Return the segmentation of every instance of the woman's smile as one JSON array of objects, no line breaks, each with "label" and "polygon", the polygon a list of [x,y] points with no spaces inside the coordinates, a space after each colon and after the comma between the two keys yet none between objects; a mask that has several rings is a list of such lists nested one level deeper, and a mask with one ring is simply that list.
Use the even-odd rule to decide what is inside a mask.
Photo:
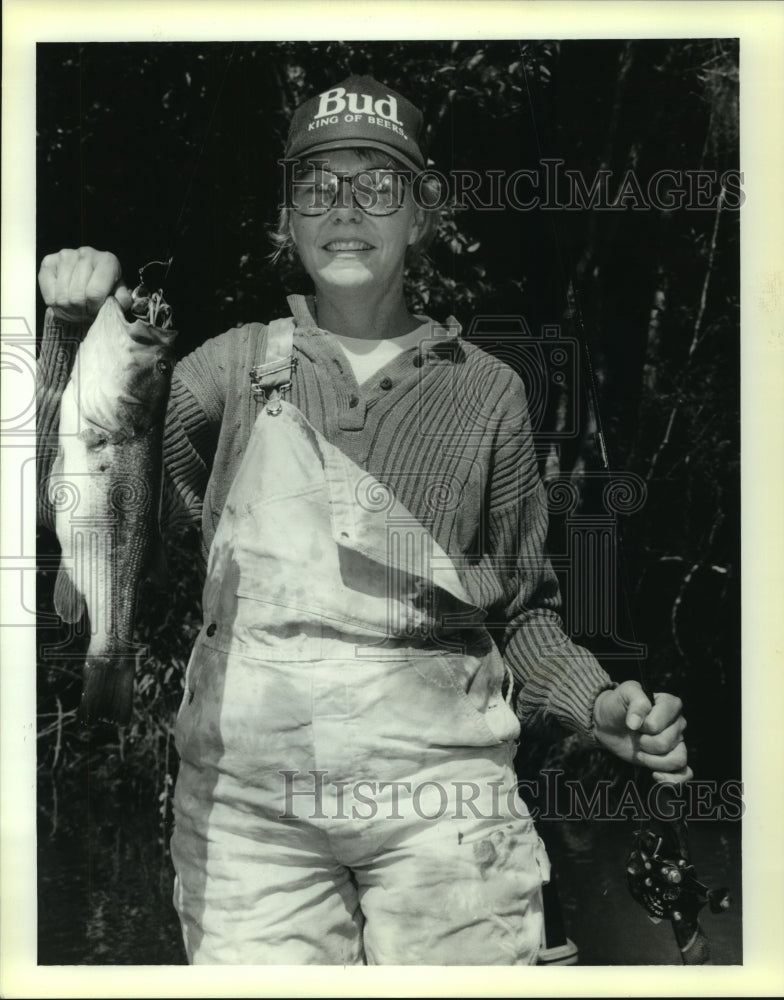
[{"label": "woman's smile", "polygon": [[[293,213],[290,221],[291,233],[301,261],[319,293],[326,296],[331,289],[368,291],[372,289],[402,297],[403,275],[406,252],[418,232],[416,209],[409,195],[398,210],[384,215],[372,215],[362,210],[354,193],[346,186],[333,206],[321,214],[315,215]],[[370,161],[350,149],[335,149],[322,159],[323,167],[339,176],[353,176],[364,170],[387,166],[385,158]]]},{"label": "woman's smile", "polygon": [[326,243],[323,248],[328,252],[338,254],[351,254],[368,252],[376,248],[373,245],[363,240],[355,239],[345,239],[335,238]]}]

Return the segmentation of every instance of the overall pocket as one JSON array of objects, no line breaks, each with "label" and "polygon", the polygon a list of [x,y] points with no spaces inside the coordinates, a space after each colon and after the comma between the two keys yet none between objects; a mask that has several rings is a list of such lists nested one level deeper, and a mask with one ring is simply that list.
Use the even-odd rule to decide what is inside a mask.
[{"label": "overall pocket", "polygon": [[194,737],[204,725],[204,706],[200,704],[202,683],[205,673],[209,668],[210,662],[219,657],[225,657],[225,654],[206,646],[199,636],[191,653],[185,673],[183,693],[175,724],[174,735],[176,748],[181,758],[186,756],[187,747],[192,744]]},{"label": "overall pocket", "polygon": [[467,716],[497,743],[518,740],[520,735],[520,723],[513,711],[502,696],[503,665],[498,655],[492,653],[485,656],[457,655],[445,656],[437,658],[438,667],[449,680]]}]

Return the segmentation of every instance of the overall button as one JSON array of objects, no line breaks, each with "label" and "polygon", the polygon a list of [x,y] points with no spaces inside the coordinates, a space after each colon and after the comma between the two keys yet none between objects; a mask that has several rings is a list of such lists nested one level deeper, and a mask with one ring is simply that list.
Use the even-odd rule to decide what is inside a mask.
[{"label": "overall button", "polygon": [[352,395],[349,400],[349,408],[355,408],[358,406],[359,400],[358,396]]},{"label": "overall button", "polygon": [[393,384],[392,379],[388,377],[383,377],[379,384],[381,389],[388,390],[392,388]]},{"label": "overall button", "polygon": [[413,360],[413,365],[418,368],[423,366],[424,359],[421,355],[417,355]]},{"label": "overall button", "polygon": [[206,636],[211,637],[217,632],[217,627],[215,623],[211,623],[206,630]]}]

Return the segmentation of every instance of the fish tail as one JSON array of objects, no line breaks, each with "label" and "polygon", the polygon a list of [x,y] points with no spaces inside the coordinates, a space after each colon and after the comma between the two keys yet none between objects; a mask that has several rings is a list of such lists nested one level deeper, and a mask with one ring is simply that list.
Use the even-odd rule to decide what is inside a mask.
[{"label": "fish tail", "polygon": [[102,721],[123,725],[127,725],[131,717],[135,671],[133,660],[128,660],[119,662],[115,659],[101,656],[87,658],[84,669],[84,683],[79,715],[81,723],[86,726]]}]

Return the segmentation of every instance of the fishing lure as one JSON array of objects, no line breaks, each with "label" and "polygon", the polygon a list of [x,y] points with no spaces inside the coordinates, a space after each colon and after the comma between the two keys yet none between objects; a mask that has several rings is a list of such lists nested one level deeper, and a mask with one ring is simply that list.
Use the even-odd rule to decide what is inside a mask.
[{"label": "fishing lure", "polygon": [[135,317],[143,320],[152,326],[165,330],[170,328],[172,324],[172,309],[165,301],[161,287],[156,291],[150,291],[148,287],[148,281],[145,277],[145,272],[156,266],[165,268],[164,279],[173,263],[173,257],[166,261],[152,261],[139,268],[139,284],[131,291],[132,302],[131,311]]}]

